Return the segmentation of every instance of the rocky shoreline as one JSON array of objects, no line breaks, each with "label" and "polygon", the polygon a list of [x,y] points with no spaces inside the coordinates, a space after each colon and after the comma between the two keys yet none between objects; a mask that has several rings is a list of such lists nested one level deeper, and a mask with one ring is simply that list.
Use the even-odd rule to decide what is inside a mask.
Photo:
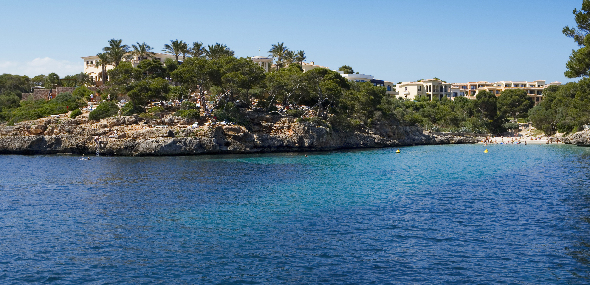
[{"label": "rocky shoreline", "polygon": [[578,132],[562,137],[561,139],[564,143],[569,144],[573,144],[579,146],[586,146],[586,147],[590,146],[590,130],[586,130]]},{"label": "rocky shoreline", "polygon": [[248,128],[242,126],[220,123],[197,122],[173,116],[160,119],[146,119],[136,116],[121,116],[95,121],[89,121],[86,114],[72,120],[64,115],[18,123],[13,126],[0,125],[0,154],[57,154],[61,153],[84,154],[94,154],[98,151],[101,155],[114,156],[161,156],[211,154],[235,154],[281,152],[327,151],[342,149],[373,148],[419,145],[476,143],[482,139],[476,136],[425,132],[419,127],[398,125],[390,122],[383,122],[372,128],[358,128],[354,130],[338,131],[316,122],[301,120],[288,116],[274,115],[263,113],[249,113],[248,118],[252,125]]}]

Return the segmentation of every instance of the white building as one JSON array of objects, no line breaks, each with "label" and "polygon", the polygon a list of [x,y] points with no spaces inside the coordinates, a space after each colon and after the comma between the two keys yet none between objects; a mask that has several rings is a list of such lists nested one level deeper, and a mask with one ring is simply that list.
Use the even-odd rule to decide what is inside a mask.
[{"label": "white building", "polygon": [[429,79],[416,82],[402,82],[396,85],[397,97],[404,99],[414,100],[423,96],[427,97],[430,100],[441,100],[443,97],[450,98],[452,94],[451,91],[451,84],[437,79]]},{"label": "white building", "polygon": [[[88,74],[92,80],[98,83],[97,85],[102,85],[102,67],[96,65],[98,60],[99,60],[98,56],[88,56],[86,57],[81,57],[84,61],[84,73]],[[154,53],[152,57],[159,59],[162,63],[168,58],[175,60],[175,56],[170,54]],[[123,61],[130,61],[134,67],[138,66],[141,60],[138,56],[134,56],[129,59],[123,59]],[[115,67],[110,64],[105,67],[107,71],[112,69]]]},{"label": "white building", "polygon": [[545,80],[536,80],[531,82],[523,81],[501,81],[493,83],[484,81],[463,83],[454,83],[453,86],[459,88],[459,92],[463,92],[469,99],[475,99],[477,94],[481,91],[487,91],[499,97],[503,91],[511,89],[520,89],[525,90],[528,95],[534,100],[535,104],[537,104],[542,101],[544,89],[550,86],[557,86],[561,85],[561,82],[554,82],[547,84]]},{"label": "white building", "polygon": [[271,58],[260,56],[253,56],[255,57],[251,57],[251,60],[256,63],[260,66],[266,71],[264,72],[269,72],[272,66],[273,59]]}]

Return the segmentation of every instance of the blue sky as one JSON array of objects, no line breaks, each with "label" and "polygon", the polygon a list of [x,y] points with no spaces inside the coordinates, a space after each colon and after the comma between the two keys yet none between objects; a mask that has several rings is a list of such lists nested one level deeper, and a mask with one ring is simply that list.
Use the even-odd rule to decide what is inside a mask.
[{"label": "blue sky", "polygon": [[358,72],[372,75],[380,79],[396,82],[438,77],[449,82],[521,80],[573,81],[564,77],[565,64],[576,44],[561,33],[562,27],[575,24],[572,10],[581,7],[582,0],[560,0],[478,1],[472,0],[424,1],[261,1],[181,1],[177,0],[161,1],[144,0],[140,1],[74,1],[0,0],[2,15],[0,19],[0,72],[32,76],[54,72],[62,76],[82,72],[83,66],[82,56],[95,55],[114,37],[129,45],[138,42],[145,42],[159,51],[171,40],[178,39],[190,43],[200,41],[206,44],[223,43],[235,51],[236,57],[266,55],[272,44],[283,41],[291,50],[304,50],[308,61],[335,69],[346,64]]}]

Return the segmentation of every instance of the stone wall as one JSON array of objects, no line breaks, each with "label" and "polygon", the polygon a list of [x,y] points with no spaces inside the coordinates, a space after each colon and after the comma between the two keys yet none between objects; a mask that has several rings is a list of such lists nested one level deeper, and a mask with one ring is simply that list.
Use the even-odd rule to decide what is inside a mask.
[{"label": "stone wall", "polygon": [[35,89],[34,88],[33,93],[22,93],[22,100],[32,99],[35,100],[43,99],[47,100],[49,97],[50,93],[50,89]]},{"label": "stone wall", "polygon": [[75,87],[57,87],[54,93],[57,94],[65,93],[68,92],[72,93],[75,89]]}]

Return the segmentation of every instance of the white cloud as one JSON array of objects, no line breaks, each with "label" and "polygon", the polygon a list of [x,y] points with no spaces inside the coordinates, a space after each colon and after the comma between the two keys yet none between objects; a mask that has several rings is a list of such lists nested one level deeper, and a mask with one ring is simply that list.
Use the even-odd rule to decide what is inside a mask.
[{"label": "white cloud", "polygon": [[83,62],[75,63],[64,60],[58,60],[47,57],[43,58],[36,58],[28,62],[8,61],[0,61],[0,74],[6,73],[18,75],[25,75],[32,77],[40,74],[44,74],[46,75],[53,72],[57,73],[61,77],[77,74],[83,71]]}]

